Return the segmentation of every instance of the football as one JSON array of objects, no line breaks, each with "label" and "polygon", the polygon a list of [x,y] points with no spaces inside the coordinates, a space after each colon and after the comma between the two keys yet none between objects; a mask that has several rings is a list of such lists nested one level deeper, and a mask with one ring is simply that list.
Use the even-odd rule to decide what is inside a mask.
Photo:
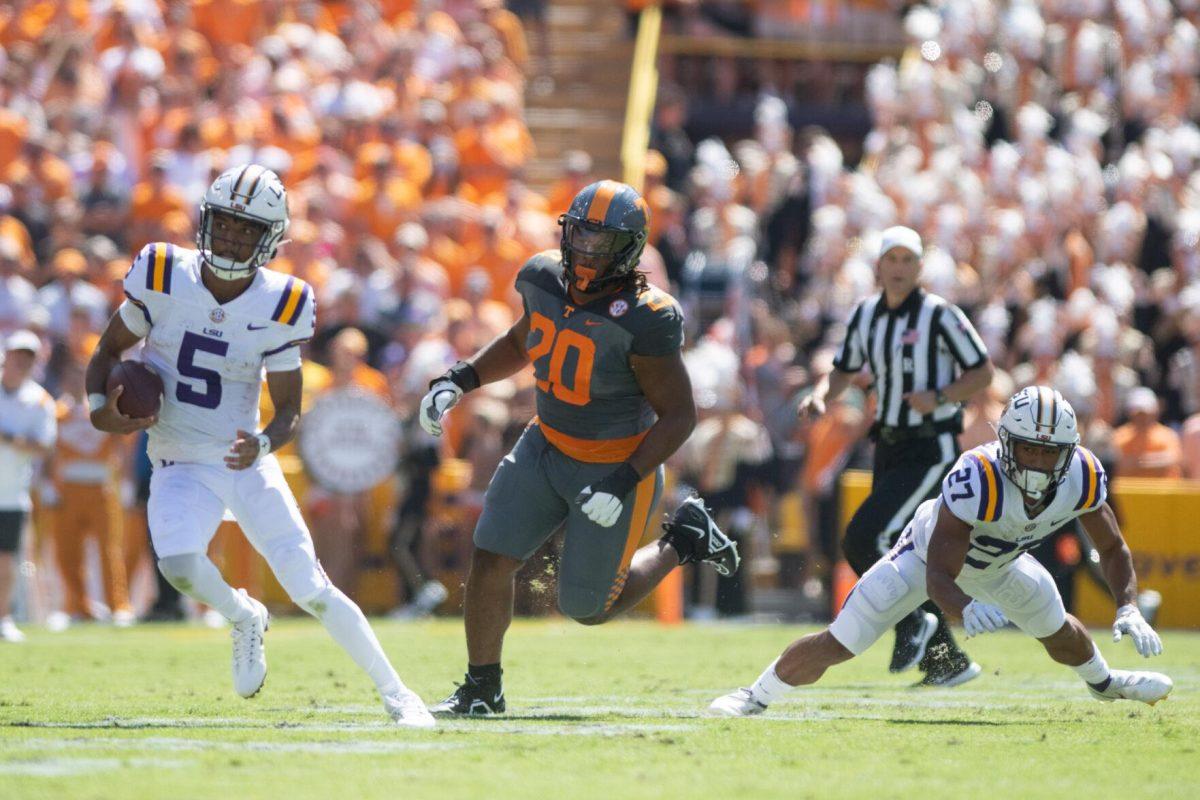
[{"label": "football", "polygon": [[117,408],[120,413],[133,418],[141,418],[155,415],[160,409],[164,386],[160,377],[140,361],[126,360],[115,366],[109,374],[106,384],[106,392],[110,393],[119,385],[124,387],[121,395],[118,399]]}]

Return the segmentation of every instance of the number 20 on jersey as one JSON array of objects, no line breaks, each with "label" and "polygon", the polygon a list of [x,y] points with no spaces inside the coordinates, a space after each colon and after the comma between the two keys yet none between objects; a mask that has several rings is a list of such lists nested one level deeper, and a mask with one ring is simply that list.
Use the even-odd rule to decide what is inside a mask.
[{"label": "number 20 on jersey", "polygon": [[[591,339],[576,331],[569,329],[558,330],[551,319],[537,312],[530,314],[530,330],[540,334],[538,341],[528,349],[528,356],[534,367],[537,386],[539,390],[550,393],[559,400],[574,405],[586,405],[590,400],[590,385],[595,361],[596,345]],[[576,353],[574,375],[564,378],[564,367],[572,350]]]}]

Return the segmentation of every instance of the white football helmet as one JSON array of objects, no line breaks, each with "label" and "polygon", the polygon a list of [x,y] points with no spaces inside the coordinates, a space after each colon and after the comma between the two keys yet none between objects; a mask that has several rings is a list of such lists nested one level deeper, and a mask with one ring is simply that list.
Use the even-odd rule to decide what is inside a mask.
[{"label": "white football helmet", "polygon": [[[1076,417],[1072,407],[1058,391],[1046,386],[1028,386],[1010,398],[1001,416],[998,432],[1001,449],[1001,467],[1009,479],[1027,496],[1036,500],[1061,482],[1067,475],[1075,449],[1079,442]],[[1045,472],[1020,464],[1015,456],[1016,442],[1026,442],[1043,447],[1058,447],[1058,455],[1052,472]]]},{"label": "white football helmet", "polygon": [[[273,259],[290,223],[287,207],[286,191],[279,177],[272,171],[256,164],[248,164],[226,170],[212,183],[200,205],[201,217],[197,237],[197,246],[205,263],[218,278],[233,280],[247,276]],[[213,253],[213,212],[224,213],[263,224],[265,229],[251,257],[243,262]]]}]

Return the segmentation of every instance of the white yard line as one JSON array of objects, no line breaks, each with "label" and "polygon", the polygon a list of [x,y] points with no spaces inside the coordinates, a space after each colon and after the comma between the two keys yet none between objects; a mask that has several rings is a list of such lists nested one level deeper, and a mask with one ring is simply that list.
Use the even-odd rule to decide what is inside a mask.
[{"label": "white yard line", "polygon": [[697,729],[693,724],[586,722],[556,722],[549,725],[531,720],[527,722],[520,719],[502,719],[492,720],[439,720],[439,726],[450,732],[475,734],[484,733],[501,733],[540,736],[596,736],[609,737],[636,734],[691,731]]},{"label": "white yard line", "polygon": [[21,759],[0,762],[0,775],[11,775],[35,777],[60,777],[95,773],[129,767],[171,769],[189,766],[192,762],[174,759],[170,760],[158,758],[148,759],[61,757],[53,758]]},{"label": "white yard line", "polygon": [[[462,744],[446,742],[398,740],[376,740],[297,742],[255,740],[243,741],[222,741],[173,737],[135,737],[116,736],[103,738],[73,739],[36,738],[17,743],[18,748],[35,751],[89,750],[116,750],[138,752],[237,752],[247,751],[338,755],[385,754],[412,751],[448,750],[462,748]],[[157,759],[134,759],[149,765],[157,764]]]}]

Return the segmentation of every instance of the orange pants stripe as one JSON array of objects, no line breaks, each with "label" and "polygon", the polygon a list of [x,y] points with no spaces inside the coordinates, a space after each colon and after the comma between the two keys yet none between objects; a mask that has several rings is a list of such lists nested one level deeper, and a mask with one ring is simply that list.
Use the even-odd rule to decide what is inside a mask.
[{"label": "orange pants stripe", "polygon": [[636,486],[633,513],[631,518],[625,546],[617,575],[606,601],[605,610],[609,610],[620,596],[626,582],[632,559],[645,534],[650,515],[655,489],[657,471],[653,471]]}]

